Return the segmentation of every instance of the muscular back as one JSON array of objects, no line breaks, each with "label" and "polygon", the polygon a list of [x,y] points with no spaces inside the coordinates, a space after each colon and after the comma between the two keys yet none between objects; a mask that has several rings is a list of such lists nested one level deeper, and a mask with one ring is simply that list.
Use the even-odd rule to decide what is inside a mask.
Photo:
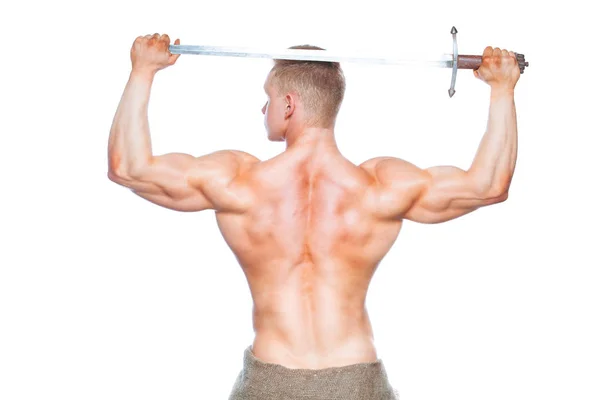
[{"label": "muscular back", "polygon": [[368,286],[378,264],[393,244],[401,227],[401,220],[377,218],[373,209],[371,188],[373,177],[338,154],[325,156],[302,151],[287,152],[267,162],[254,164],[240,181],[251,189],[252,203],[247,212],[239,213],[217,212],[217,220],[223,236],[237,257],[248,281],[254,302],[255,354],[261,359],[293,367],[322,368],[325,361],[327,366],[374,360],[372,334],[365,305]]}]

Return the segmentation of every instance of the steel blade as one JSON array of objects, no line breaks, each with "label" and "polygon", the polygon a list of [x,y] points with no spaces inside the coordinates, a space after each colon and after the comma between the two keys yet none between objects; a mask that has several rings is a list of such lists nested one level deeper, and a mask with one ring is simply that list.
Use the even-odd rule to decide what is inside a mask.
[{"label": "steel blade", "polygon": [[218,56],[294,60],[305,61],[342,62],[358,63],[413,66],[424,66],[446,68],[452,68],[453,64],[453,56],[449,54],[444,54],[439,57],[392,57],[376,55],[363,55],[351,54],[326,50],[282,49],[263,49],[239,47],[214,46],[180,45],[169,45],[169,51],[173,54],[184,54]]}]

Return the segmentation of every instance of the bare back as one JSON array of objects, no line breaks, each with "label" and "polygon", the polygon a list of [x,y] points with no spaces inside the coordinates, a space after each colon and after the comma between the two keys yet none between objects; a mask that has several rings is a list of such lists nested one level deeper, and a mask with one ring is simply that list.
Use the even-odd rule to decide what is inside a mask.
[{"label": "bare back", "polygon": [[377,358],[365,302],[368,286],[378,264],[393,244],[401,227],[401,220],[378,220],[372,211],[369,189],[372,179],[367,173],[338,154],[324,156],[298,151],[284,154],[265,162],[255,164],[241,180],[251,189],[253,206],[245,213],[217,213],[217,220],[224,238],[237,257],[248,281],[254,302],[253,322],[256,335],[252,350],[259,359],[293,368],[321,368],[373,361]]}]

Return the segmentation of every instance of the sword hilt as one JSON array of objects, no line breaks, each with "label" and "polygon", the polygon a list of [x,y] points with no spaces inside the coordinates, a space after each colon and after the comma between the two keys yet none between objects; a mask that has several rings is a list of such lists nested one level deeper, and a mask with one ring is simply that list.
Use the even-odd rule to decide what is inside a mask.
[{"label": "sword hilt", "polygon": [[[457,66],[458,69],[471,69],[475,70],[479,68],[482,62],[482,56],[474,55],[458,55],[458,59]],[[525,59],[525,55],[518,53],[514,53],[517,59],[521,75],[525,72],[525,68],[529,66],[529,64]]]}]

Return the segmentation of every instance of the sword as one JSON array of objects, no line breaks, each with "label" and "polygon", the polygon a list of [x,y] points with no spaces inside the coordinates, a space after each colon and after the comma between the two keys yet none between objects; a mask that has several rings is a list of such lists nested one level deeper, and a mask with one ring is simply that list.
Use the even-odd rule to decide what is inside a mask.
[{"label": "sword", "polygon": [[[458,30],[453,26],[451,32],[453,39],[453,54],[444,54],[438,58],[399,58],[374,55],[361,55],[325,50],[281,49],[256,48],[242,47],[214,46],[180,45],[169,45],[169,51],[173,54],[183,54],[256,58],[278,59],[304,61],[327,62],[345,62],[390,65],[398,65],[418,67],[418,66],[448,68],[452,68],[452,75],[450,88],[448,92],[451,98],[455,93],[455,83],[458,69],[478,69],[482,61],[482,56],[474,55],[459,55],[456,35]],[[514,52],[522,75],[529,63],[525,61],[525,55]]]}]

